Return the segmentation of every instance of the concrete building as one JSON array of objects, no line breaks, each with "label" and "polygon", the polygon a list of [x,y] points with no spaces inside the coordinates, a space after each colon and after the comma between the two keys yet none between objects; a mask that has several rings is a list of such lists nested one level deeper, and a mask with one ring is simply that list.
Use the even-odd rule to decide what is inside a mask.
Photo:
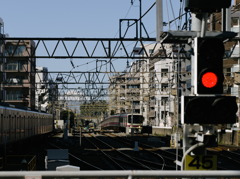
[{"label": "concrete building", "polygon": [[[33,54],[35,45],[34,41],[27,40],[21,41],[15,41],[6,41],[2,46],[2,50],[5,56],[10,56],[1,60],[0,67],[1,71],[2,71],[1,75],[1,79],[0,83],[2,94],[1,101],[11,104],[20,106],[29,107],[33,109],[35,108],[35,75],[36,59],[29,57],[29,54]],[[14,57],[14,55],[18,56],[21,58]]]},{"label": "concrete building", "polygon": [[[3,73],[0,73],[0,102],[4,101],[3,100],[3,93],[4,95],[3,90],[3,83],[2,85],[3,77]],[[1,37],[4,36],[4,23],[1,17],[0,20],[0,35]],[[0,72],[3,72],[3,63],[6,61],[2,58],[0,58]],[[0,45],[0,54],[2,57],[3,51],[3,43],[1,40]]]},{"label": "concrete building", "polygon": [[[186,47],[177,46],[173,44],[165,44],[163,49],[162,47],[158,46],[153,54],[154,58],[149,61],[149,84],[149,88],[150,100],[149,98],[150,106],[149,121],[151,121],[151,125],[157,127],[167,128],[171,128],[176,125],[179,119],[178,110],[179,112],[180,96],[183,94],[189,94],[191,91],[191,66],[190,61],[187,57],[189,47],[185,46]],[[164,50],[167,54],[171,54],[172,58],[167,58],[164,54]],[[151,51],[151,45],[150,47],[149,51]]]},{"label": "concrete building", "polygon": [[156,76],[155,78],[156,82],[156,102],[155,106],[156,112],[156,117],[155,126],[162,127],[168,127],[172,125],[172,123],[171,119],[173,118],[174,114],[174,105],[176,93],[176,83],[174,70],[173,65],[173,60],[171,59],[163,59],[160,61],[155,63],[154,68],[155,68]]},{"label": "concrete building", "polygon": [[[109,89],[110,98],[109,107],[110,114],[125,113],[136,113],[144,115],[144,125],[156,126],[161,127],[172,127],[175,123],[176,117],[174,118],[176,107],[175,102],[176,104],[176,87],[175,80],[177,72],[175,67],[177,63],[172,59],[168,59],[162,58],[164,49],[161,48],[159,43],[157,46],[153,45],[146,45],[145,48],[148,54],[151,58],[143,60],[137,60],[132,63],[131,67],[127,73],[122,73],[124,74],[112,76],[110,80],[111,82]],[[168,52],[174,53],[171,45],[166,46]]]},{"label": "concrete building", "polygon": [[114,76],[111,79],[111,83],[109,87],[109,95],[110,93],[109,100],[110,98],[109,105],[109,109],[110,115],[114,114],[125,113],[135,113],[140,114],[142,113],[142,109],[140,105],[141,98],[140,91],[140,74],[135,72],[133,69],[130,73],[123,74]]}]

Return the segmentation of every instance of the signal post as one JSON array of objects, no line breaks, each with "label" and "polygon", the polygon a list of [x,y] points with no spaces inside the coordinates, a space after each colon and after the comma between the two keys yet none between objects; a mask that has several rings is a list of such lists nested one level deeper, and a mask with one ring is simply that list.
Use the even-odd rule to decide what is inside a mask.
[{"label": "signal post", "polygon": [[216,156],[212,156],[206,155],[206,147],[210,147],[217,146],[217,125],[224,125],[236,123],[236,113],[238,109],[235,96],[227,96],[223,95],[223,83],[224,79],[223,70],[223,60],[225,52],[223,38],[215,36],[206,36],[206,23],[209,13],[221,11],[222,8],[229,8],[231,4],[231,0],[213,0],[209,1],[203,0],[186,0],[186,9],[194,13],[194,17],[192,25],[193,25],[192,29],[196,30],[198,35],[192,41],[193,54],[192,57],[192,82],[193,90],[191,95],[181,97],[181,122],[183,126],[183,152],[184,154],[181,162],[177,162],[181,166],[181,170],[217,170],[217,161]]}]

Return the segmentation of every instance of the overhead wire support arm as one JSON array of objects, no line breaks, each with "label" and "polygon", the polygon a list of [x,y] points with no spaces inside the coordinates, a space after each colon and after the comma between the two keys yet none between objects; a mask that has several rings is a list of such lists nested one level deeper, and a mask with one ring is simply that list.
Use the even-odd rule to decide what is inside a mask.
[{"label": "overhead wire support arm", "polygon": [[[135,39],[139,38],[138,37],[138,19],[120,19],[119,22],[119,38],[121,39],[125,37],[126,32],[125,33],[122,37],[122,22],[127,21],[128,25],[128,26],[127,30],[125,31],[127,31],[129,27],[133,26],[135,23],[136,26],[136,30]],[[134,23],[130,24],[129,24],[132,20]]]}]

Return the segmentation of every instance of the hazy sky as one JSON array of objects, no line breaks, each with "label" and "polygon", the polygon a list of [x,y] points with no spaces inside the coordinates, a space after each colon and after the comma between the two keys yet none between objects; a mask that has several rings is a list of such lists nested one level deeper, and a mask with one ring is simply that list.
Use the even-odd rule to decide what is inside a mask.
[{"label": "hazy sky", "polygon": [[[114,37],[118,31],[119,18],[139,18],[139,0],[134,0],[134,5],[131,5],[131,0],[37,0],[5,0],[1,2],[0,18],[1,16],[5,23],[5,33],[9,33],[10,36],[19,37],[19,36],[24,37]],[[146,25],[149,26],[150,32],[155,31],[155,8],[145,17],[146,21]],[[143,13],[156,1],[154,0],[142,0]]]},{"label": "hazy sky", "polygon": [[[105,37],[108,38],[119,37],[119,19],[139,19],[139,0],[2,0],[1,3],[0,17],[4,20],[5,26],[5,33],[8,33],[12,37],[64,37],[101,38]],[[180,4],[179,4],[180,0],[163,0],[164,20],[166,23],[179,15]],[[156,8],[154,7],[143,19],[143,23],[151,37],[155,37],[156,29]],[[56,69],[56,60],[52,60],[53,62],[42,60],[37,63],[42,66],[48,66],[50,70],[61,70],[60,62],[58,64],[58,68]],[[155,0],[142,0],[142,12],[143,14],[151,7]],[[67,59],[67,66],[62,65],[62,69],[70,70],[71,65]],[[134,28],[129,31],[130,32],[128,37],[133,37]],[[176,29],[177,23],[172,23],[171,30]],[[78,66],[78,62],[74,61]]]},{"label": "hazy sky", "polygon": [[[101,38],[103,37],[108,38],[119,37],[119,19],[139,19],[139,0],[2,0],[1,5],[0,16],[4,21],[5,25],[4,32],[8,34],[11,37],[80,37],[84,38],[88,37]],[[42,60],[37,60],[37,66],[45,66],[49,68],[49,71],[71,70],[70,60],[63,61],[55,60]],[[151,38],[155,37],[156,29],[156,8],[155,7],[143,18],[143,22]],[[164,10],[164,17],[165,21],[173,19],[172,12],[171,14],[173,8],[178,9],[179,0],[163,0],[165,5]],[[143,14],[151,7],[155,0],[142,0],[142,12]],[[87,60],[84,61],[74,60],[74,65],[76,66],[82,63],[86,63]],[[91,64],[83,67],[85,71],[92,69]],[[133,37],[130,29],[129,37]],[[180,13],[176,10],[175,17]],[[172,5],[168,3],[172,1]]]}]

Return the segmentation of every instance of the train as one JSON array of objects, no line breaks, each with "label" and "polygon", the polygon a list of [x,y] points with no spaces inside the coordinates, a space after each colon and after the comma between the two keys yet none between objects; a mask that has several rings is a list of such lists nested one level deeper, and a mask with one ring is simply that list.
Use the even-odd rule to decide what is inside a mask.
[{"label": "train", "polygon": [[115,114],[117,115],[113,115],[106,118],[100,123],[100,129],[103,130],[112,130],[115,132],[124,132],[128,133],[132,132],[133,129],[134,133],[140,133],[142,129],[143,125],[144,118],[142,115],[138,114]]},{"label": "train", "polygon": [[16,106],[12,105],[6,105],[0,104],[0,145],[3,144],[10,143],[22,140],[23,139],[29,138],[33,136],[49,133],[53,131],[54,124],[53,115],[51,114],[36,111],[28,110],[30,109],[17,108]]}]

